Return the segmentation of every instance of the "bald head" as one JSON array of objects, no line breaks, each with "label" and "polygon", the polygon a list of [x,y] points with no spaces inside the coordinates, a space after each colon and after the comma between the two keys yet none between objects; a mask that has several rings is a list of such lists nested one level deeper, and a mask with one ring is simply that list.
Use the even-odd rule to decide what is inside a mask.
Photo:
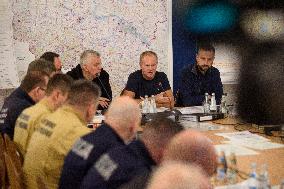
[{"label": "bald head", "polygon": [[134,136],[136,132],[138,125],[140,124],[141,116],[139,105],[132,99],[127,96],[122,96],[114,99],[110,105],[107,112],[106,113],[105,118],[106,116],[105,122],[115,129],[122,138],[127,141],[132,139]]},{"label": "bald head", "polygon": [[214,146],[213,145],[207,137],[196,131],[187,130],[178,134],[173,138],[165,152],[164,160],[177,160],[184,161],[188,163],[194,163],[201,167],[208,175],[209,176],[213,175],[216,169],[217,163],[216,164],[217,157]]},{"label": "bald head", "polygon": [[180,162],[165,162],[155,171],[147,188],[148,189],[173,189],[171,188],[180,189],[208,189],[212,188],[210,184],[209,179],[198,166],[190,165]]}]

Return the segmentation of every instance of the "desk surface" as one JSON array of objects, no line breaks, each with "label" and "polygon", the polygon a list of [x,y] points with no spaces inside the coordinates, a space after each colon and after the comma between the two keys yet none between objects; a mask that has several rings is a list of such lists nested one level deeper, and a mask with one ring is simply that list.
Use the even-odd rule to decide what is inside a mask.
[{"label": "desk surface", "polygon": [[[271,185],[279,185],[284,178],[284,148],[275,148],[277,149],[262,150],[258,150],[252,149],[260,154],[257,155],[237,156],[237,165],[239,170],[248,174],[250,171],[250,165],[253,161],[259,166],[265,163],[268,165],[269,176]],[[222,142],[228,140],[220,136],[215,135],[215,133],[226,132],[236,132],[235,126],[241,122],[237,120],[230,118],[220,120],[210,121],[209,122],[217,125],[222,124],[223,128],[222,130],[208,131],[200,131],[212,140],[214,144],[221,144]],[[261,134],[260,135],[270,139],[273,142],[280,143],[284,144],[284,141],[279,138],[281,137],[271,137]],[[251,128],[251,124],[242,124],[243,127],[250,126]],[[144,130],[140,127],[140,131]],[[239,183],[241,180],[239,177]]]},{"label": "desk surface", "polygon": [[[257,165],[267,164],[268,168],[271,185],[278,185],[280,184],[282,179],[284,179],[284,148],[275,148],[277,149],[261,150],[253,150],[258,152],[260,154],[256,155],[242,156],[237,156],[238,169],[244,172],[249,173],[250,169],[250,165],[253,161],[257,163]],[[221,131],[220,130],[218,131],[208,131],[202,132],[212,140],[214,144],[219,144],[223,141],[228,140],[220,136],[215,135],[215,133],[219,133]],[[222,130],[221,132],[236,132],[234,125],[223,125],[225,129],[226,130]],[[284,141],[279,138],[281,137],[267,137],[266,135],[260,134],[260,135],[270,139],[273,142],[282,143],[283,145]],[[229,121],[225,119],[224,120],[216,121],[214,122],[222,123],[222,121],[227,122]],[[217,123],[212,122],[215,124]]]}]

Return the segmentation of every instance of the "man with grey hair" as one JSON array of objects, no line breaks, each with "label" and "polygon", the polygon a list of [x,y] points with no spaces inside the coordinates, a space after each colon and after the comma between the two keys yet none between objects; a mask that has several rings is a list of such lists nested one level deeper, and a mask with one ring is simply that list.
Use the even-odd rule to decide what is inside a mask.
[{"label": "man with grey hair", "polygon": [[105,115],[105,119],[104,123],[94,131],[80,138],[75,144],[64,160],[64,164],[63,169],[61,173],[59,188],[64,189],[78,188],[82,182],[83,178],[96,160],[104,153],[114,147],[123,146],[128,143],[133,139],[135,135],[141,119],[141,115],[139,107],[137,103],[132,99],[128,97],[118,97],[113,100]]},{"label": "man with grey hair", "polygon": [[204,173],[199,167],[181,162],[174,162],[170,161],[162,164],[154,173],[148,185],[147,189],[173,189],[171,188],[180,189],[209,189],[213,188],[210,183],[209,177],[207,177]]},{"label": "man with grey hair", "polygon": [[81,54],[80,59],[80,64],[67,73],[67,75],[70,75],[74,80],[83,79],[89,80],[92,81],[100,87],[102,94],[99,100],[99,105],[98,109],[102,110],[108,108],[109,104],[112,99],[112,92],[111,87],[109,81],[109,75],[106,71],[102,69],[101,57],[99,53],[97,51],[91,50],[86,50]]}]

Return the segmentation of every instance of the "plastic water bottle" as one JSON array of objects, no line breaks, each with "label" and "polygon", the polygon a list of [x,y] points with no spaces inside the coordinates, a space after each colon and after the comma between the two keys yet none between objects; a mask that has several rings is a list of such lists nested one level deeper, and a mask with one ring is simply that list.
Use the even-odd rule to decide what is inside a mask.
[{"label": "plastic water bottle", "polygon": [[216,112],[217,110],[216,102],[215,93],[212,93],[211,99],[210,110],[211,111]]},{"label": "plastic water bottle", "polygon": [[280,189],[284,189],[284,180],[283,178],[280,185]]},{"label": "plastic water bottle", "polygon": [[210,111],[210,106],[208,97],[208,93],[205,93],[205,101],[203,105],[204,114],[205,113],[209,113]]},{"label": "plastic water bottle", "polygon": [[237,162],[235,153],[231,153],[229,157],[229,164],[227,172],[227,179],[229,183],[229,184],[233,184],[237,183]]},{"label": "plastic water bottle", "polygon": [[250,179],[249,177],[248,184],[248,188],[251,189],[258,189],[258,185],[257,174],[256,170],[257,166],[256,163],[252,163],[251,166]]},{"label": "plastic water bottle", "polygon": [[225,183],[226,176],[226,172],[227,166],[226,159],[224,151],[221,151],[220,156],[219,154],[218,160],[217,175],[216,174],[217,181],[218,183],[223,184]]},{"label": "plastic water bottle", "polygon": [[226,98],[225,100],[226,96],[224,95],[222,95],[221,106],[221,113],[222,113],[226,116],[227,115],[227,111]]},{"label": "plastic water bottle", "polygon": [[156,113],[156,104],[154,95],[152,95],[150,99],[149,113]]},{"label": "plastic water bottle", "polygon": [[149,107],[150,103],[148,97],[148,95],[145,95],[145,96],[142,109],[142,113],[149,113]]},{"label": "plastic water bottle", "polygon": [[269,189],[270,187],[269,177],[268,175],[267,164],[263,164],[262,167],[259,177],[259,189]]}]

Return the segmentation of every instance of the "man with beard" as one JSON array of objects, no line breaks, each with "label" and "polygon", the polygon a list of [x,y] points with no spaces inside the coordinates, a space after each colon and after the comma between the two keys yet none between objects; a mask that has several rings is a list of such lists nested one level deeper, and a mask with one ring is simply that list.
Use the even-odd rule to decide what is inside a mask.
[{"label": "man with beard", "polygon": [[[178,97],[180,102],[182,106],[198,106],[202,105],[202,104],[205,99],[205,93],[208,93],[210,95],[215,92],[215,95],[217,104],[220,104],[223,92],[223,88],[220,76],[220,73],[218,69],[212,66],[215,56],[215,48],[210,44],[200,44],[198,47],[198,51],[196,55],[196,63],[187,65],[182,71],[181,79]],[[208,97],[211,98],[211,96]]]}]

